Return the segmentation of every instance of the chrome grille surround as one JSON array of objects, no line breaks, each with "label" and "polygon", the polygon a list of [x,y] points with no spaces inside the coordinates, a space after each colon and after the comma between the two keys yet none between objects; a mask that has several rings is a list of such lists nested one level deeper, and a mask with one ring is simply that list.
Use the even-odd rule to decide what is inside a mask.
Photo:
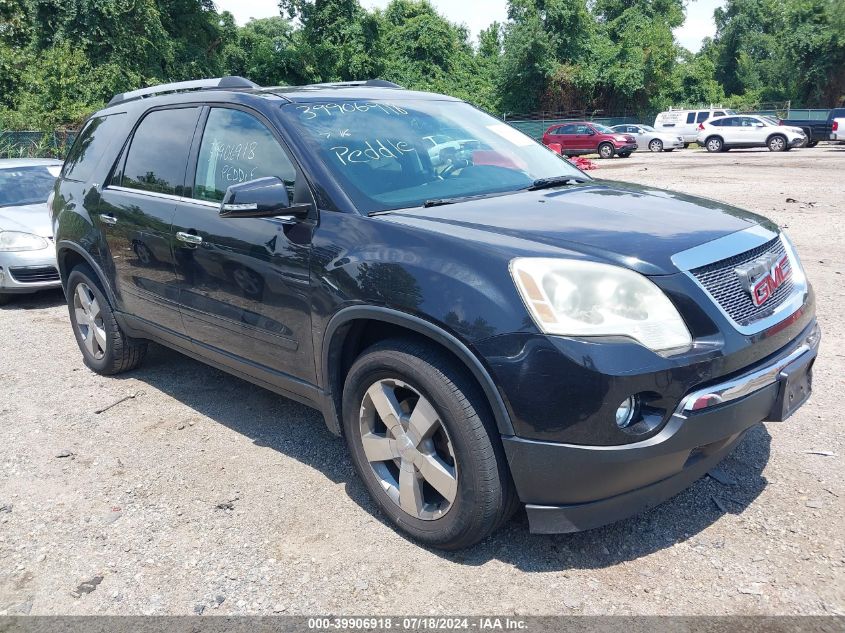
[{"label": "chrome grille surround", "polygon": [[[713,303],[736,330],[745,335],[754,335],[777,324],[800,309],[806,301],[809,289],[805,274],[794,248],[787,236],[760,225],[756,225],[742,231],[736,232],[676,254],[671,258],[674,265],[691,279]],[[721,267],[731,270],[742,262],[754,258],[753,252],[764,253],[773,246],[782,249],[788,255],[792,274],[790,280],[778,289],[775,296],[761,306],[762,311],[746,318],[744,323],[735,319],[698,277],[693,272],[710,272]],[[740,285],[739,290],[745,297],[749,295]],[[753,306],[749,296],[748,303]],[[784,296],[778,296],[781,291]]]},{"label": "chrome grille surround", "polygon": [[787,251],[779,236],[767,243],[743,253],[690,271],[710,295],[731,318],[735,322],[741,326],[748,326],[761,319],[774,313],[778,307],[794,292],[792,275],[762,304],[758,306],[753,303],[750,293],[743,287],[740,278],[735,269],[765,255],[776,255],[781,258]]}]

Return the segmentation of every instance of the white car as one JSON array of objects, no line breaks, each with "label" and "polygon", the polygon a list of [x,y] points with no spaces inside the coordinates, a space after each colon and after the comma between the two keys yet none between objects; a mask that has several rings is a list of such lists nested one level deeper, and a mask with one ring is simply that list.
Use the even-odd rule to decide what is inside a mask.
[{"label": "white car", "polygon": [[650,126],[637,124],[620,124],[611,128],[616,132],[625,134],[629,134],[635,137],[638,147],[643,148],[647,148],[653,152],[671,151],[684,148],[685,143],[683,137],[677,133],[665,132],[661,132]]},{"label": "white car", "polygon": [[845,118],[835,118],[832,122],[830,137],[830,141],[845,141]]},{"label": "white car", "polygon": [[720,152],[735,148],[768,147],[770,151],[786,151],[806,144],[807,138],[803,130],[799,128],[779,125],[777,120],[765,116],[751,115],[736,115],[709,119],[699,124],[698,129],[697,142],[711,152]]},{"label": "white car", "polygon": [[657,131],[670,133],[682,136],[684,140],[684,147],[691,143],[696,141],[697,131],[697,126],[707,120],[716,117],[736,114],[733,110],[712,106],[708,108],[702,108],[689,110],[683,109],[678,110],[672,109],[658,114],[655,119],[654,127]]},{"label": "white car", "polygon": [[26,294],[49,288],[59,288],[61,284],[56,262],[56,254],[52,239],[53,235],[48,208],[46,203],[62,165],[61,161],[49,159],[1,159],[0,164],[0,305],[5,304],[14,294]]}]

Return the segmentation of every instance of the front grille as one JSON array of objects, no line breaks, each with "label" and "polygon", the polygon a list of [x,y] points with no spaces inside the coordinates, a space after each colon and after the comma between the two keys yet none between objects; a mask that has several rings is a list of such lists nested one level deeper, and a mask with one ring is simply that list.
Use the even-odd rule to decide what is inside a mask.
[{"label": "front grille", "polygon": [[44,266],[40,267],[10,267],[9,271],[13,279],[20,283],[33,283],[59,281],[60,277],[56,268],[52,266]]},{"label": "front grille", "polygon": [[750,293],[743,288],[740,278],[734,269],[767,254],[776,254],[780,256],[786,253],[783,243],[779,237],[756,248],[737,255],[690,271],[727,314],[741,326],[747,326],[772,314],[794,291],[793,277],[786,280],[765,303],[759,306],[754,305]]}]

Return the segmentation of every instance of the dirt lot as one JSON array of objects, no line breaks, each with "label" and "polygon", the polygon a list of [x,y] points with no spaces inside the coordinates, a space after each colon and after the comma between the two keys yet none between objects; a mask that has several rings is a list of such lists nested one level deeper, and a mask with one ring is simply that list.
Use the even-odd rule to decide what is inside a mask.
[{"label": "dirt lot", "polygon": [[[22,300],[0,309],[0,613],[64,614],[319,613],[350,614],[558,613],[845,614],[845,546],[842,404],[845,369],[844,215],[845,147],[822,146],[783,154],[749,150],[713,155],[697,150],[602,161],[596,175],[704,195],[764,213],[789,229],[816,289],[824,336],[812,400],[788,422],[755,428],[721,468],[720,482],[708,477],[654,511],[609,527],[578,535],[532,536],[522,515],[472,551],[446,555],[409,543],[382,522],[353,473],[342,443],[328,435],[318,413],[162,348],[154,348],[143,368],[120,378],[100,378],[82,366],[60,292]],[[98,415],[95,411],[130,394],[136,396]]]}]

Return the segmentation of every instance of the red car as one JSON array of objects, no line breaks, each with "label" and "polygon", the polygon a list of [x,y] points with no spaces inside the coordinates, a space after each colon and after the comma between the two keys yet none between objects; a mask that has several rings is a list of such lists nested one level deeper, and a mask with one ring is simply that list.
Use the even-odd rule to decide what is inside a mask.
[{"label": "red car", "polygon": [[548,146],[560,145],[560,154],[568,156],[584,154],[597,154],[602,158],[611,158],[615,155],[626,158],[638,148],[635,138],[628,134],[621,134],[601,124],[592,122],[569,122],[569,123],[553,125],[545,133],[543,137],[543,143]]}]

